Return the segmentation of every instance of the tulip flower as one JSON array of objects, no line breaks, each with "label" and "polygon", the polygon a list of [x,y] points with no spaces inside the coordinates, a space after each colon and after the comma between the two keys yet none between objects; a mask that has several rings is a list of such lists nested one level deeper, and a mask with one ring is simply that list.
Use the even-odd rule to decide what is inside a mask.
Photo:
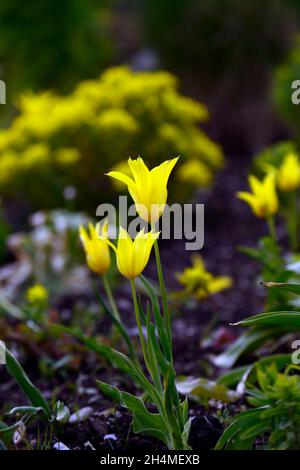
[{"label": "tulip flower", "polygon": [[120,227],[120,230],[117,247],[109,241],[106,242],[114,249],[116,254],[117,264],[119,270],[122,275],[128,279],[133,280],[143,272],[148,262],[153,244],[160,234],[151,232],[145,233],[143,229],[139,232],[134,240],[132,240],[127,232],[124,228]]},{"label": "tulip flower", "polygon": [[83,226],[80,226],[79,232],[80,236],[86,255],[86,259],[88,267],[94,272],[100,275],[104,275],[109,269],[110,265],[110,253],[109,248],[105,240],[108,238],[108,223],[106,222],[102,227],[98,226],[93,226],[90,222],[89,227],[89,234]]},{"label": "tulip flower", "polygon": [[278,208],[278,199],[275,186],[275,173],[271,172],[264,177],[263,181],[257,180],[259,179],[252,175],[249,176],[249,184],[252,192],[238,192],[237,195],[238,198],[248,203],[252,209],[253,212],[257,217],[269,219],[271,217],[277,212]]},{"label": "tulip flower", "polygon": [[277,172],[277,176],[278,186],[281,191],[286,192],[294,191],[296,189],[300,186],[300,163],[298,157],[294,152],[287,154]]},{"label": "tulip flower", "polygon": [[142,159],[140,158],[133,160],[129,157],[128,164],[132,174],[133,179],[119,171],[110,171],[107,175],[126,184],[128,188],[129,192],[135,203],[138,214],[144,220],[152,224],[158,220],[162,214],[167,200],[167,185],[169,177],[178,159],[178,157],[164,162],[160,165],[149,170]]}]

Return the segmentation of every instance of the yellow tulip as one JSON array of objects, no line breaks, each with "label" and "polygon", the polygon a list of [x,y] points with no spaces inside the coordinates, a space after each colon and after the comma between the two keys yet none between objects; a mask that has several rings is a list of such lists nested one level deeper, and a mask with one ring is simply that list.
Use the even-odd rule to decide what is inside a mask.
[{"label": "yellow tulip", "polygon": [[108,246],[105,240],[108,239],[108,221],[101,228],[97,223],[97,226],[93,226],[90,222],[89,227],[89,234],[83,226],[80,226],[79,232],[80,236],[86,255],[86,259],[88,267],[94,272],[100,275],[104,275],[108,270],[110,266],[110,251]]},{"label": "yellow tulip", "polygon": [[113,248],[116,254],[117,264],[120,273],[125,277],[132,280],[141,274],[145,268],[148,262],[153,244],[160,234],[151,232],[145,233],[144,229],[139,232],[134,240],[132,240],[127,232],[124,228],[120,227],[120,230],[117,247],[107,240],[106,242]]},{"label": "yellow tulip", "polygon": [[262,181],[252,175],[249,176],[249,185],[252,192],[238,192],[237,195],[238,198],[245,201],[251,207],[253,212],[257,217],[264,218],[268,218],[272,216],[277,212],[278,208],[278,199],[275,186],[275,172],[269,172]]},{"label": "yellow tulip", "polygon": [[166,161],[151,170],[149,170],[142,159],[140,158],[133,160],[129,157],[128,164],[134,179],[119,171],[112,171],[108,173],[108,176],[112,177],[126,184],[128,188],[129,192],[135,203],[138,214],[144,220],[150,223],[154,223],[159,219],[163,212],[167,199],[167,185],[170,174],[176,163],[178,158]]},{"label": "yellow tulip", "polygon": [[300,186],[300,163],[298,157],[294,152],[287,154],[277,172],[277,176],[278,186],[282,192],[287,192],[292,191]]}]

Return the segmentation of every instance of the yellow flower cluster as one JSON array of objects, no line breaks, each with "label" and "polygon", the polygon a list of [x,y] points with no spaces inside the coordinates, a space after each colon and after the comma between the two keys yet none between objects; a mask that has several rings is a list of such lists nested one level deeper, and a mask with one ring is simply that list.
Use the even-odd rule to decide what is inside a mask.
[{"label": "yellow flower cluster", "polygon": [[35,284],[35,285],[27,289],[25,296],[27,301],[31,304],[36,304],[34,305],[46,303],[48,299],[48,292],[46,288],[43,285],[39,284]]},{"label": "yellow flower cluster", "polygon": [[[211,183],[215,170],[223,165],[223,155],[219,146],[210,140],[197,125],[209,118],[205,106],[178,93],[176,79],[167,72],[134,72],[126,67],[110,68],[96,80],[88,80],[80,83],[70,95],[60,96],[48,91],[37,94],[27,94],[20,97],[18,102],[19,112],[9,128],[0,131],[0,187],[3,194],[10,189],[17,187],[30,193],[34,185],[28,186],[28,174],[33,175],[46,170],[49,182],[52,168],[56,177],[55,185],[71,184],[77,187],[82,201],[88,197],[89,205],[94,203],[90,193],[94,191],[95,202],[99,203],[99,170],[104,172],[123,160],[123,155],[137,155],[142,149],[144,158],[154,165],[158,164],[166,153],[176,156],[180,154],[182,165],[192,159],[192,170],[187,168],[178,175],[184,182],[203,186]],[[54,197],[54,192],[44,189],[49,198]],[[86,191],[87,187],[91,188],[87,196]],[[109,188],[105,188],[106,195]],[[61,175],[65,178],[56,178]]]},{"label": "yellow flower cluster", "polygon": [[231,277],[225,276],[215,276],[211,273],[207,271],[203,260],[200,255],[194,255],[192,258],[192,267],[188,267],[182,272],[177,274],[176,276],[178,280],[184,287],[184,294],[192,295],[199,300],[202,300],[213,294],[217,293],[223,290],[231,287],[233,282]]}]

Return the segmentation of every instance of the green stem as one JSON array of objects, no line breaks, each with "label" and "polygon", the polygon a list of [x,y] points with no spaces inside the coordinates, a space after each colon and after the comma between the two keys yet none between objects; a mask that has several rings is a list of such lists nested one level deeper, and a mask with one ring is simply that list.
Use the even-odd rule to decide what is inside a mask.
[{"label": "green stem", "polygon": [[267,220],[269,231],[270,235],[275,243],[277,243],[277,237],[275,224],[273,215],[272,217],[271,215]]},{"label": "green stem", "polygon": [[139,308],[137,298],[136,290],[134,282],[134,280],[130,279],[134,308],[136,320],[137,325],[140,338],[141,345],[144,358],[147,368],[151,375],[151,370],[148,359],[148,356],[146,344],[142,328],[142,325],[139,312]]},{"label": "green stem", "polygon": [[112,312],[117,320],[120,322],[121,318],[113,296],[113,294],[108,280],[107,275],[104,274],[102,277],[104,288],[106,292],[107,296]]},{"label": "green stem", "polygon": [[[157,239],[154,244],[154,246],[156,261],[158,275],[160,288],[162,299],[164,317],[165,317],[167,331],[170,347],[170,351],[172,351],[171,330],[171,322],[170,313],[168,305],[167,294],[164,280],[161,261],[158,243]],[[172,358],[172,353],[171,356]]]}]

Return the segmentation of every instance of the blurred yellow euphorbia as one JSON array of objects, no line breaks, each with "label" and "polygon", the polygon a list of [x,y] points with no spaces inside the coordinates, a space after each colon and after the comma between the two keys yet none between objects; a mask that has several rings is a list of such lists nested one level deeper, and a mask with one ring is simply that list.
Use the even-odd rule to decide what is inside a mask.
[{"label": "blurred yellow euphorbia", "polygon": [[298,157],[294,152],[287,154],[277,172],[277,176],[278,186],[282,192],[287,192],[292,191],[296,189],[300,186],[300,163]]},{"label": "blurred yellow euphorbia", "polygon": [[100,227],[97,223],[97,226],[93,226],[90,222],[89,227],[89,232],[81,225],[79,230],[80,236],[86,255],[86,259],[88,267],[94,272],[100,275],[104,275],[108,270],[110,266],[110,252],[109,247],[106,241],[108,238],[108,221]]},{"label": "blurred yellow euphorbia", "polygon": [[38,283],[27,289],[26,293],[26,297],[27,301],[31,304],[41,304],[45,303],[48,299],[48,292],[46,288],[42,285]]},{"label": "blurred yellow euphorbia", "polygon": [[154,233],[151,231],[145,234],[144,229],[139,232],[134,240],[132,240],[127,232],[124,228],[120,227],[120,229],[117,247],[107,240],[106,241],[114,250],[116,254],[117,264],[120,273],[125,277],[132,280],[141,274],[145,268],[148,262],[153,244],[158,237],[160,233]]},{"label": "blurred yellow euphorbia", "polygon": [[245,201],[251,207],[253,212],[257,217],[264,218],[268,218],[272,216],[277,212],[278,208],[278,199],[275,186],[276,182],[276,177],[274,172],[269,172],[262,181],[251,174],[248,179],[250,188],[252,192],[238,192],[237,195],[238,198]]},{"label": "blurred yellow euphorbia", "polygon": [[176,276],[178,280],[185,288],[185,294],[194,295],[197,299],[202,300],[210,295],[217,293],[232,286],[232,278],[227,276],[215,276],[211,273],[207,271],[203,260],[200,255],[194,255],[192,258],[192,267],[185,268],[183,272],[177,274]]},{"label": "blurred yellow euphorbia", "polygon": [[107,174],[111,177],[126,184],[128,188],[129,192],[135,203],[138,214],[144,220],[150,223],[154,223],[159,219],[163,212],[167,199],[167,185],[170,174],[174,167],[178,159],[178,157],[171,160],[168,160],[150,170],[146,166],[142,158],[137,158],[135,161],[129,158],[128,163],[133,179],[121,172],[117,171],[112,171]]}]

